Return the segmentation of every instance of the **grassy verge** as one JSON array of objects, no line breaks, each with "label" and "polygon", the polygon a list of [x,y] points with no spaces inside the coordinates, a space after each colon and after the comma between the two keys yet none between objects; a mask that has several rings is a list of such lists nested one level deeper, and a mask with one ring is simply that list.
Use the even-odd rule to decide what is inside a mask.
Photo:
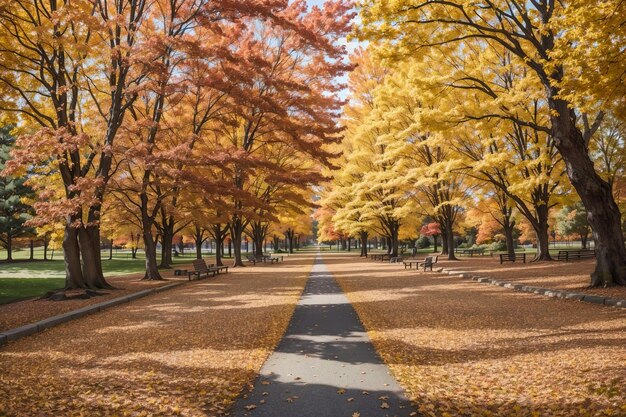
[{"label": "grassy verge", "polygon": [[9,278],[0,278],[0,304],[3,304],[23,299],[35,297],[42,295],[49,291],[64,287],[63,286],[65,280],[61,278],[39,279]]}]

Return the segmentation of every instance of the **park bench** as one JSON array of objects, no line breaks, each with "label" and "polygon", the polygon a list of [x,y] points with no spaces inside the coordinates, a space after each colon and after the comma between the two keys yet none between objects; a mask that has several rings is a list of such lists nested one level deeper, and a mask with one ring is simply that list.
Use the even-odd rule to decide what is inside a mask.
[{"label": "park bench", "polygon": [[434,263],[433,261],[433,257],[429,256],[427,258],[426,256],[423,262],[418,263],[417,270],[421,265],[424,269],[425,272],[428,267],[432,272]]},{"label": "park bench", "polygon": [[256,265],[257,262],[262,262],[262,258],[261,260],[256,257],[252,255],[247,255],[247,257],[246,257],[248,262],[254,264],[252,265]]},{"label": "park bench", "polygon": [[283,262],[284,260],[284,259],[283,255],[279,255],[267,253],[263,253],[265,254],[262,256],[270,258],[274,260],[274,262]]},{"label": "park bench", "polygon": [[387,254],[384,254],[380,255],[380,260],[381,262],[390,261],[391,257],[391,255]]},{"label": "park bench", "polygon": [[[426,263],[426,259],[422,260],[406,260],[402,263],[404,263],[405,270],[408,266],[411,270],[413,265],[416,265],[416,269],[420,269],[419,268],[422,264]],[[433,265],[437,264],[439,255],[437,255],[433,257],[428,257],[426,258],[431,258],[431,265],[430,267],[432,271],[432,265]]]},{"label": "park bench", "polygon": [[390,263],[399,263],[404,261],[404,258],[401,256],[397,256],[395,257],[390,257]]},{"label": "park bench", "polygon": [[409,269],[412,269],[412,266],[415,265],[417,266],[420,262],[423,262],[423,260],[404,260],[403,263],[406,270],[408,265]]},{"label": "park bench", "polygon": [[595,255],[595,250],[585,249],[579,250],[562,250],[558,252],[557,259],[567,262],[570,260],[575,260],[595,258],[596,254]]},{"label": "park bench", "polygon": [[195,259],[192,264],[194,269],[193,271],[188,271],[188,279],[191,280],[192,276],[196,276],[196,279],[200,279],[204,276],[208,277],[210,273],[214,277],[219,271],[214,268],[210,268],[203,259]]},{"label": "park bench", "polygon": [[473,249],[458,249],[457,248],[456,253],[460,255],[467,255],[473,258],[474,254],[483,256],[485,252],[485,250],[481,248],[475,248]]},{"label": "park bench", "polygon": [[512,254],[507,253],[503,254],[499,255],[500,260],[500,264],[503,264],[503,262],[515,262],[520,260],[524,263],[526,263],[526,253],[518,253]]},{"label": "park bench", "polygon": [[266,255],[264,254],[261,258],[264,263],[269,261],[272,265],[275,261],[277,264],[279,260],[277,257],[273,257],[270,255]]}]

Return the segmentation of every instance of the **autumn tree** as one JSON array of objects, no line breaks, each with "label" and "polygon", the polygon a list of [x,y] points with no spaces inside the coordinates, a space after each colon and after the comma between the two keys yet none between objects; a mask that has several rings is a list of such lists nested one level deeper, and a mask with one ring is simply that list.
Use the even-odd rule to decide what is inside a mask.
[{"label": "autumn tree", "polygon": [[[538,125],[518,118],[517,107],[508,107],[486,94],[483,102],[486,112],[479,115],[483,119],[511,120],[524,123],[535,131],[552,137],[556,148],[563,159],[568,177],[585,205],[596,243],[597,265],[592,277],[591,285],[626,285],[626,251],[621,231],[621,216],[609,185],[595,170],[588,144],[604,117],[604,111],[624,99],[614,93],[624,84],[618,74],[623,74],[624,59],[608,59],[603,56],[623,56],[619,51],[623,46],[623,12],[626,5],[621,0],[587,2],[579,1],[557,2],[546,0],[528,2],[503,0],[474,2],[431,0],[415,3],[408,1],[389,2],[378,0],[369,0],[361,3],[362,37],[381,42],[391,58],[413,56],[423,61],[436,62],[438,53],[461,54],[469,47],[504,48],[509,52],[512,61],[526,69],[526,78],[542,85],[543,99],[549,111],[549,119],[546,124]],[[483,86],[470,77],[469,82],[450,86],[454,88],[481,90]],[[484,72],[491,71],[495,63],[483,62]]]},{"label": "autumn tree", "polygon": [[[66,267],[66,288],[108,288],[103,276],[100,255],[99,223],[103,196],[111,173],[112,157],[111,148],[128,109],[136,97],[133,89],[143,74],[134,72],[139,39],[146,14],[147,2],[141,0],[32,2],[19,0],[0,2],[1,48],[0,88],[4,97],[0,110],[17,115],[28,126],[17,140],[8,172],[18,172],[29,166],[38,167],[40,176],[57,170],[64,192],[63,199],[51,200],[51,195],[45,187],[38,187],[39,199],[35,206],[40,224],[64,218],[66,226],[63,248]],[[84,108],[95,109],[94,122],[88,126],[82,112]]]},{"label": "autumn tree", "polygon": [[433,252],[438,252],[438,238],[441,234],[441,228],[439,223],[434,222],[430,222],[423,225],[419,232],[423,236],[432,237],[433,241]]},{"label": "autumn tree", "polygon": [[[294,1],[277,14],[283,23],[270,27],[257,24],[252,20],[242,32],[236,54],[240,59],[240,70],[254,76],[237,84],[236,100],[239,110],[234,113],[228,135],[232,152],[240,155],[240,160],[232,165],[233,174],[232,183],[240,190],[246,190],[249,178],[255,178],[250,168],[262,162],[270,169],[280,172],[279,167],[271,167],[272,161],[264,160],[259,157],[259,151],[269,144],[281,143],[315,161],[327,165],[330,154],[321,145],[333,141],[339,131],[335,119],[341,103],[337,95],[339,88],[335,79],[349,68],[343,61],[344,48],[337,41],[348,32],[352,15],[349,11],[350,5],[345,1],[327,2],[323,8],[313,7],[309,10],[304,1]],[[229,223],[234,246],[235,266],[244,266],[241,256],[241,238],[251,218],[243,212],[250,211],[245,202],[235,195],[233,199],[234,209]]]}]

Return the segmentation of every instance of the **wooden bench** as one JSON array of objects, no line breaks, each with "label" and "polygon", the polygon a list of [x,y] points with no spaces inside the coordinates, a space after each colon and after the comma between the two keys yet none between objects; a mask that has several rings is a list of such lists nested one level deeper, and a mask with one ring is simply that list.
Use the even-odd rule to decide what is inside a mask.
[{"label": "wooden bench", "polygon": [[204,276],[208,277],[211,273],[213,277],[219,272],[215,269],[212,269],[207,265],[203,259],[196,259],[192,263],[194,270],[188,272],[188,279],[191,280],[193,275],[200,279]]},{"label": "wooden bench", "polygon": [[399,263],[404,261],[404,258],[401,256],[397,256],[395,257],[390,257],[390,263]]},{"label": "wooden bench", "polygon": [[585,249],[579,250],[562,250],[558,252],[557,259],[567,262],[570,260],[575,260],[595,258],[596,257],[595,250]]},{"label": "wooden bench", "polygon": [[426,258],[422,260],[406,260],[402,263],[404,263],[405,270],[408,266],[411,270],[413,265],[416,265],[416,269],[419,269],[419,267],[427,262],[426,259],[430,258],[431,259],[430,263],[432,264],[428,267],[430,267],[432,271],[432,265],[433,265],[437,264],[439,255],[427,257]]},{"label": "wooden bench", "polygon": [[262,256],[262,260],[263,262],[267,262],[269,261],[272,265],[275,261],[277,264],[279,260],[277,257],[273,257],[269,255],[264,255]]},{"label": "wooden bench", "polygon": [[508,253],[504,254],[500,254],[499,256],[500,260],[500,264],[503,264],[503,262],[515,262],[520,260],[524,263],[526,263],[526,253],[519,253],[511,254]]},{"label": "wooden bench", "polygon": [[253,264],[254,265],[256,265],[257,262],[259,262],[261,261],[254,256],[252,255],[247,255],[247,261]]},{"label": "wooden bench", "polygon": [[221,271],[225,270],[227,274],[228,272],[228,266],[215,266],[212,264],[208,266],[209,271],[210,270],[215,270],[217,273],[218,275]]},{"label": "wooden bench", "polygon": [[264,255],[262,256],[270,258],[275,262],[279,262],[279,261],[283,262],[284,260],[284,259],[283,255],[279,255],[268,253],[264,253]]},{"label": "wooden bench", "polygon": [[432,271],[434,263],[433,261],[433,257],[429,256],[430,257],[425,257],[424,261],[419,263],[418,264],[417,268],[418,270],[421,265],[424,269],[425,272],[428,267]]},{"label": "wooden bench", "polygon": [[468,255],[473,258],[474,254],[483,256],[485,252],[485,250],[481,248],[476,248],[478,249],[462,249],[456,250],[456,253],[460,255]]}]

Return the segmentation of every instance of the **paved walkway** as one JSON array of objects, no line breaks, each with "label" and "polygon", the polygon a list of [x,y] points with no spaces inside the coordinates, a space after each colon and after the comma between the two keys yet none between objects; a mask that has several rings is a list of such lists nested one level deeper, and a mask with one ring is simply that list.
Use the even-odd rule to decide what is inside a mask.
[{"label": "paved walkway", "polygon": [[408,416],[413,412],[402,390],[378,355],[350,303],[318,255],[301,300],[296,309],[284,338],[262,368],[253,390],[246,398],[240,398],[231,414],[235,416],[274,417],[331,417]]}]

